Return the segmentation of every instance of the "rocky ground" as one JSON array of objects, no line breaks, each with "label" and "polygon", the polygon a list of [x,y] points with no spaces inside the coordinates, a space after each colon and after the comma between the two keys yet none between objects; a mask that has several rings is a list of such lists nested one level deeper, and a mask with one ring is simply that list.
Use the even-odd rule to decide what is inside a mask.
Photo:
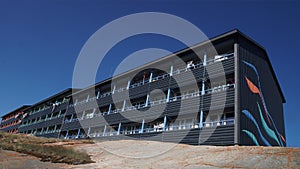
[{"label": "rocky ground", "polygon": [[51,169],[66,168],[70,168],[70,166],[65,164],[56,164],[48,162],[42,162],[36,157],[20,153],[14,152],[15,151],[0,150],[0,169],[47,169],[45,168]]},{"label": "rocky ground", "polygon": [[126,140],[122,141],[111,141],[93,144],[77,144],[67,145],[82,151],[86,151],[96,163],[80,165],[74,165],[47,163],[40,162],[38,158],[14,152],[1,150],[0,157],[0,168],[49,168],[72,168],[76,169],[89,168],[166,168],[184,168],[188,169],[197,168],[300,168],[300,148],[259,147],[233,146],[226,147],[218,146],[193,146],[180,144],[166,143],[147,141],[133,141]]}]

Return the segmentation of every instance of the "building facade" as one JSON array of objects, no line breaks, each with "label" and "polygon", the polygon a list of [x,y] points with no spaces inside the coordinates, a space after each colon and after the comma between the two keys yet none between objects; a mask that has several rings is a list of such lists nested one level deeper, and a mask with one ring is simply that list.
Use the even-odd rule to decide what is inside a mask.
[{"label": "building facade", "polygon": [[[131,139],[176,142],[197,145],[253,145],[286,146],[283,112],[284,97],[265,49],[238,30],[234,30],[198,44],[111,78],[81,90],[71,91],[61,93],[32,106],[26,110],[30,115],[22,120],[22,124],[19,128],[20,133],[29,133],[39,136],[64,138],[69,139],[92,138],[103,140]],[[64,104],[51,109],[55,106],[44,109],[45,105],[51,104],[59,98],[65,100]],[[50,123],[54,116],[60,119]]]},{"label": "building facade", "polygon": [[1,117],[2,120],[1,121],[0,130],[10,133],[16,133],[18,132],[18,128],[25,113],[24,114],[24,109],[25,109],[31,106],[28,105],[24,105],[20,107],[13,111],[8,113]]},{"label": "building facade", "polygon": [[67,89],[60,92],[35,104],[24,110],[27,116],[23,118],[22,122],[19,127],[19,133],[32,134],[37,136],[48,137],[52,137],[57,138],[59,135],[64,117],[68,108],[69,100],[68,96],[72,93],[72,89]]}]

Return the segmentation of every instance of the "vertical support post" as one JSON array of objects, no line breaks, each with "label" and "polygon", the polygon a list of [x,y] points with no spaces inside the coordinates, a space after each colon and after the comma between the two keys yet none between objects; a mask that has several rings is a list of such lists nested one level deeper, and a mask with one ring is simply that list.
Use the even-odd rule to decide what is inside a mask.
[{"label": "vertical support post", "polygon": [[96,98],[99,99],[100,95],[100,88],[97,93],[97,94]]},{"label": "vertical support post", "polygon": [[105,135],[107,126],[106,128],[106,124],[104,127],[103,134],[104,137]]},{"label": "vertical support post", "polygon": [[114,94],[116,89],[116,85],[114,85],[113,89],[112,94]]},{"label": "vertical support post", "polygon": [[96,108],[94,108],[92,114],[92,116],[93,118],[96,111]]},{"label": "vertical support post", "polygon": [[201,95],[204,95],[205,93],[205,83],[203,79],[202,82],[202,86]]},{"label": "vertical support post", "polygon": [[149,94],[147,94],[147,96],[145,106],[147,107],[148,106],[149,98]]},{"label": "vertical support post", "polygon": [[56,133],[57,125],[55,125],[54,129],[54,133],[55,131]]},{"label": "vertical support post", "polygon": [[69,134],[69,130],[68,129],[65,137],[65,139],[67,139]]},{"label": "vertical support post", "polygon": [[[206,81],[202,80],[202,86],[201,95],[205,95],[205,89],[206,91],[205,86],[205,82]],[[207,54],[205,50],[204,52],[204,54],[203,59],[204,57],[203,62],[203,66],[206,66],[207,64]],[[205,73],[204,74],[205,70],[206,69],[203,69],[204,72],[203,73],[204,75]]]},{"label": "vertical support post", "polygon": [[49,127],[49,125],[46,130],[46,133],[48,133]]},{"label": "vertical support post", "polygon": [[60,110],[57,117],[60,117],[61,115],[61,111],[63,110]]},{"label": "vertical support post", "polygon": [[201,109],[200,113],[199,126],[201,128],[203,128],[203,110]]},{"label": "vertical support post", "polygon": [[85,110],[84,112],[83,110],[81,119],[83,120],[85,115]]},{"label": "vertical support post", "polygon": [[76,138],[79,138],[80,132],[81,129],[78,129],[78,132]]},{"label": "vertical support post", "polygon": [[166,127],[167,123],[166,125],[167,121],[167,117],[165,115],[164,118],[164,122],[163,131],[167,130],[166,129]]},{"label": "vertical support post", "polygon": [[109,107],[108,114],[110,114],[112,106],[110,103]]},{"label": "vertical support post", "polygon": [[151,83],[152,82],[153,72],[150,73],[149,83]]},{"label": "vertical support post", "polygon": [[204,57],[203,62],[203,66],[206,66],[207,64],[207,54],[205,50],[204,52]]},{"label": "vertical support post", "polygon": [[70,120],[71,122],[73,119],[74,113],[73,115],[72,113]]},{"label": "vertical support post", "polygon": [[86,101],[87,103],[89,100],[90,95],[88,93]]},{"label": "vertical support post", "polygon": [[144,118],[142,122],[141,133],[145,132],[144,131],[144,122],[145,124]]},{"label": "vertical support post", "polygon": [[[222,121],[221,116],[219,113],[217,116],[217,125],[222,125]],[[224,113],[224,112],[223,111],[223,113]]]},{"label": "vertical support post", "polygon": [[166,97],[166,102],[169,102],[170,96],[170,88],[168,88],[167,99]]},{"label": "vertical support post", "polygon": [[126,89],[128,90],[130,86],[130,82],[132,81],[128,80],[127,86]]},{"label": "vertical support post", "polygon": [[235,42],[234,47],[234,59],[235,68],[234,72],[235,86],[234,91],[235,89],[234,108],[234,117],[235,115],[234,124],[234,143],[235,145],[239,145],[241,143],[240,140],[240,103],[240,98],[239,100],[240,92],[239,87],[240,83],[239,81],[240,77],[239,58],[239,44]]},{"label": "vertical support post", "polygon": [[118,128],[117,136],[118,135],[120,134],[121,127],[121,123],[120,121]]},{"label": "vertical support post", "polygon": [[172,76],[173,76],[173,65],[171,65],[170,70],[170,71],[169,75]]},{"label": "vertical support post", "polygon": [[126,110],[125,109],[126,104],[126,100],[124,100],[123,103],[122,111]]},{"label": "vertical support post", "polygon": [[87,136],[91,135],[90,134],[91,127],[89,127],[88,130]]}]

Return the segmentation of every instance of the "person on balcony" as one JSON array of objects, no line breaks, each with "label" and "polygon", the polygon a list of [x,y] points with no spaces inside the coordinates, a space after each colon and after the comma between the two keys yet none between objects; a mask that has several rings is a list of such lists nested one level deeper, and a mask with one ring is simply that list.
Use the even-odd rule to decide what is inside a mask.
[{"label": "person on balcony", "polygon": [[193,63],[193,61],[189,61],[187,64],[186,72],[188,68],[189,69],[190,69],[195,66]]}]

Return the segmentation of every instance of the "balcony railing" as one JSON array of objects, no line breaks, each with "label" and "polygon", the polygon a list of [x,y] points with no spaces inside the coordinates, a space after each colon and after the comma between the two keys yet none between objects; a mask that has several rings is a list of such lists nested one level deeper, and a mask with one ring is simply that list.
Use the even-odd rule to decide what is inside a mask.
[{"label": "balcony railing", "polygon": [[[135,83],[129,86],[130,89],[133,88],[141,86],[158,80],[164,79],[170,76],[169,72],[152,78],[152,81],[148,78],[141,81]],[[202,67],[205,67],[202,62],[198,62],[198,63],[193,64],[186,66],[187,67],[177,69],[172,72],[174,76],[184,72]],[[86,103],[90,101],[93,101],[97,99],[106,97],[112,95],[113,93],[112,91],[101,94],[98,98],[96,97],[94,97],[77,102],[75,104],[71,104],[68,106],[73,107],[75,106],[73,105],[78,105]],[[234,56],[234,53],[230,53],[228,54],[220,55],[216,58],[214,59],[208,60],[206,64],[208,65],[213,63],[223,61],[228,59]],[[121,92],[125,90],[125,88],[123,87],[113,91],[116,92]]]},{"label": "balcony railing", "polygon": [[[146,128],[142,130],[143,129],[125,130],[121,130],[120,132],[116,131],[106,132],[93,132],[88,136],[93,138],[98,137],[103,137],[121,135],[128,135],[144,133],[164,132],[163,129],[163,127],[157,127],[153,128]],[[166,126],[165,131],[175,131],[193,129],[200,128],[199,124],[189,123],[190,124],[180,125],[174,125]],[[235,123],[234,119],[227,119],[225,120],[216,121],[208,122],[203,122],[203,128],[210,127],[224,126],[228,125],[232,125]],[[76,135],[73,135],[68,137],[68,138],[72,138],[74,139],[79,138],[83,138]],[[81,135],[79,136],[84,136],[82,135]],[[87,136],[86,134],[85,138]]]},{"label": "balcony railing", "polygon": [[[67,119],[63,122],[68,123],[78,121],[91,118],[112,114],[129,111],[133,110],[137,110],[143,108],[145,108],[151,106],[155,106],[167,103],[167,100],[165,99],[160,99],[162,100],[153,101],[149,102],[148,106],[146,103],[134,105],[135,106],[128,106],[123,109],[116,109],[112,110],[109,112],[104,112],[90,115],[87,117],[82,118],[82,117],[71,119]],[[208,89],[203,92],[206,94],[210,94],[225,91],[229,90],[227,89],[235,88],[235,84],[225,84],[227,85],[222,85],[215,87],[212,89]],[[197,92],[189,93],[184,95],[171,97],[169,100],[169,102],[173,102],[173,101],[189,99],[191,98],[198,97],[201,95],[202,91],[195,91]]]},{"label": "balcony railing", "polygon": [[234,119],[229,119],[225,120],[217,121],[207,122],[203,122],[203,127],[208,127],[219,126],[230,125],[234,124],[235,120],[234,122]]},{"label": "balcony railing", "polygon": [[22,127],[27,126],[40,123],[46,121],[50,121],[50,120],[59,118],[64,116],[64,114],[62,114],[55,116],[46,118],[44,119],[38,120],[30,123],[22,124],[19,126]]},{"label": "balcony railing", "polygon": [[51,130],[40,132],[36,132],[35,135],[41,135],[54,133],[58,133],[62,130],[58,129],[56,130]]},{"label": "balcony railing", "polygon": [[[32,111],[29,113],[30,115],[38,113],[42,111],[47,110],[51,108],[53,109],[53,106],[43,106],[45,107],[38,109],[40,110],[36,110]],[[67,98],[66,100],[61,101],[63,102],[58,102],[54,103],[55,108],[56,107],[64,103],[68,102]]]}]

